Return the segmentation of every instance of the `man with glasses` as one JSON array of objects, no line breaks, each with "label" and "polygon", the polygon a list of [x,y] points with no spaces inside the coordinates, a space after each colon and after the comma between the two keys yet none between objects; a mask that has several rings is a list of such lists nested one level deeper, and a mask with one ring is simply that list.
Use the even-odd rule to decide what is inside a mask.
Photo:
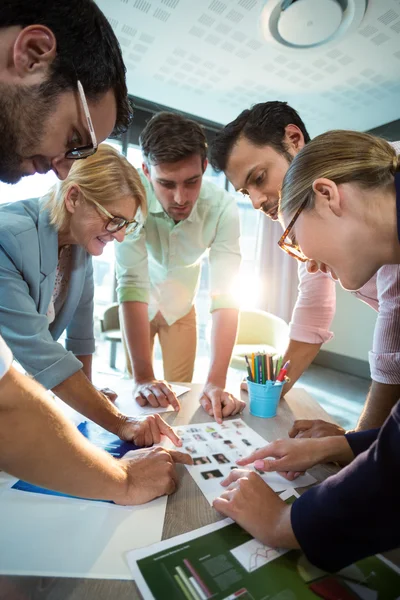
[{"label": "man with glasses", "polygon": [[28,0],[6,0],[2,5],[0,13],[0,41],[4,59],[0,64],[0,177],[6,183],[15,183],[23,176],[52,170],[63,180],[71,167],[71,160],[88,156],[96,150],[97,144],[114,132],[118,133],[129,125],[131,114],[125,79],[125,69],[118,43],[110,25],[92,0],[55,3],[50,0],[35,2]]},{"label": "man with glasses", "polygon": [[[71,0],[59,3],[52,0],[4,0],[1,5],[0,16],[0,181],[14,183],[24,176],[53,170],[60,179],[65,179],[74,160],[95,154],[98,142],[128,126],[130,115],[125,78],[125,69],[117,39],[105,17],[92,0]],[[0,469],[38,485],[73,495],[113,501],[122,504],[139,504],[166,493],[173,493],[178,479],[173,461],[186,461],[185,455],[159,449],[136,451],[134,456],[118,461],[92,446],[63,415],[41,386],[12,367],[12,353],[0,336]],[[79,366],[76,375],[85,386],[76,385],[83,399],[88,382]],[[132,221],[121,221],[111,215],[113,221],[108,227],[134,226]],[[94,399],[105,406],[111,404],[100,392]],[[3,299],[8,287],[0,292]]]},{"label": "man with glasses", "polygon": [[[258,104],[243,112],[217,135],[211,149],[211,164],[216,170],[223,171],[236,189],[249,196],[254,208],[261,211],[273,220],[277,220],[280,188],[291,161],[310,139],[304,124],[297,112],[286,103],[276,101]],[[357,297],[378,311],[372,350],[369,354],[372,382],[365,406],[356,429],[363,430],[381,426],[400,396],[400,335],[396,326],[400,316],[400,298],[397,291],[400,284],[400,268],[396,265],[384,266],[363,288],[354,293]],[[324,272],[319,271],[319,266],[302,254],[291,235],[292,223],[281,237],[279,245],[290,254],[299,260],[299,293],[290,324],[290,341],[284,358],[290,361],[290,385],[286,384],[284,391],[288,391],[312,362],[322,345],[334,336],[329,330],[335,311],[335,273],[326,273],[326,266],[320,266]],[[320,421],[297,421],[289,435],[303,437],[344,434],[343,428]]]}]

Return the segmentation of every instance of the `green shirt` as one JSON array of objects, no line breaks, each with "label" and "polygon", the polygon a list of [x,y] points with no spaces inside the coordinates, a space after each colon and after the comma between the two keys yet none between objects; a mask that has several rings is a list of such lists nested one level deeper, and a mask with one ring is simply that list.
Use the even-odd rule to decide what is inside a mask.
[{"label": "green shirt", "polygon": [[188,218],[177,223],[167,215],[157,199],[151,184],[144,175],[140,173],[147,194],[148,214],[144,224],[139,232],[126,237],[122,243],[116,245],[116,268],[118,283],[117,291],[119,302],[136,301],[148,303],[150,321],[160,311],[169,325],[188,313],[193,305],[198,286],[202,258],[209,249],[211,311],[222,308],[238,308],[238,303],[232,295],[232,286],[238,273],[241,259],[239,244],[240,231],[238,209],[234,198],[223,189],[204,179],[201,188],[199,196]]}]

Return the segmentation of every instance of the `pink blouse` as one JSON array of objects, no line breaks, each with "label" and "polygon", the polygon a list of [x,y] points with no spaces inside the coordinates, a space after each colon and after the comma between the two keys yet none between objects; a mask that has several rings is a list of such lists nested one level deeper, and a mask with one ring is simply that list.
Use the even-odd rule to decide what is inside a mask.
[{"label": "pink blouse", "polygon": [[[385,265],[362,288],[352,294],[379,312],[374,332],[372,349],[369,353],[369,358],[372,380],[387,384],[400,384],[400,265]],[[304,263],[299,265],[299,292],[290,325],[290,338],[297,341],[318,344],[324,343],[332,339],[333,333],[329,330],[335,313],[336,303],[336,283],[330,276],[323,273],[309,274]],[[400,142],[394,142],[392,145],[400,155]]]}]

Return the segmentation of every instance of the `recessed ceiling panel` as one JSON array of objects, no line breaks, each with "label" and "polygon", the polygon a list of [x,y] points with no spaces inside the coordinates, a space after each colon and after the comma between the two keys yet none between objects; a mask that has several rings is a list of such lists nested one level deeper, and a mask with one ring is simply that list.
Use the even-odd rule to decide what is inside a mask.
[{"label": "recessed ceiling panel", "polygon": [[108,18],[120,41],[127,67],[128,90],[134,95],[224,124],[236,117],[240,111],[257,102],[272,100],[285,100],[298,109],[312,135],[333,128],[369,129],[400,117],[400,0],[369,0],[365,16],[357,30],[329,47],[322,46],[309,53],[269,44],[261,36],[259,19],[264,0],[98,0],[98,4]]}]

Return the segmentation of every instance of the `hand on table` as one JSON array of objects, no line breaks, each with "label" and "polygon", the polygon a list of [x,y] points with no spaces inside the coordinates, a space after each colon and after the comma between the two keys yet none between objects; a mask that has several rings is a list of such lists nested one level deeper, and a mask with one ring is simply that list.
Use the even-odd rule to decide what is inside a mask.
[{"label": "hand on table", "polygon": [[296,420],[288,434],[290,438],[317,438],[335,436],[343,435],[347,432],[341,426],[318,419],[316,420]]},{"label": "hand on table", "polygon": [[190,455],[174,450],[167,450],[160,447],[150,449],[138,450],[127,453],[124,457],[118,461],[125,471],[126,477],[126,483],[124,492],[114,499],[115,504],[128,505],[136,505],[143,504],[160,496],[172,494],[176,490],[178,483],[178,476],[175,468],[176,463],[187,464],[192,464],[192,459]]},{"label": "hand on table", "polygon": [[109,388],[108,387],[106,388],[99,389],[99,392],[106,396],[110,402],[115,403],[116,400],[118,396],[118,394]]},{"label": "hand on table", "polygon": [[200,397],[200,403],[205,411],[211,416],[213,416],[218,423],[222,423],[223,417],[231,416],[240,413],[244,410],[246,403],[236,398],[221,387],[207,382]]},{"label": "hand on table", "polygon": [[281,439],[271,443],[236,461],[238,465],[243,466],[254,464],[255,468],[261,471],[269,472],[276,471],[287,479],[291,481],[303,473],[309,468],[322,461],[324,457],[320,449],[319,440],[307,439],[293,439],[291,440]]},{"label": "hand on table", "polygon": [[161,407],[165,408],[172,404],[174,410],[179,411],[180,409],[180,404],[176,396],[172,390],[168,382],[161,380],[157,380],[153,379],[145,382],[139,382],[134,389],[133,394],[135,399],[140,406],[144,406],[148,404],[155,408]]},{"label": "hand on table", "polygon": [[131,442],[138,446],[149,446],[160,443],[161,435],[165,435],[177,446],[182,446],[182,442],[169,425],[157,413],[143,417],[122,417],[121,423],[117,434],[122,440]]},{"label": "hand on table", "polygon": [[[274,547],[284,545],[290,540],[290,532],[293,538],[292,545],[285,547],[298,547],[290,525],[290,508],[256,473],[243,470],[232,470],[227,479],[222,482],[223,486],[228,488],[213,503],[213,507],[221,513],[233,519],[242,527],[252,535],[265,544]],[[289,527],[289,531],[282,530],[278,533],[282,521],[286,516],[285,528]]]}]

